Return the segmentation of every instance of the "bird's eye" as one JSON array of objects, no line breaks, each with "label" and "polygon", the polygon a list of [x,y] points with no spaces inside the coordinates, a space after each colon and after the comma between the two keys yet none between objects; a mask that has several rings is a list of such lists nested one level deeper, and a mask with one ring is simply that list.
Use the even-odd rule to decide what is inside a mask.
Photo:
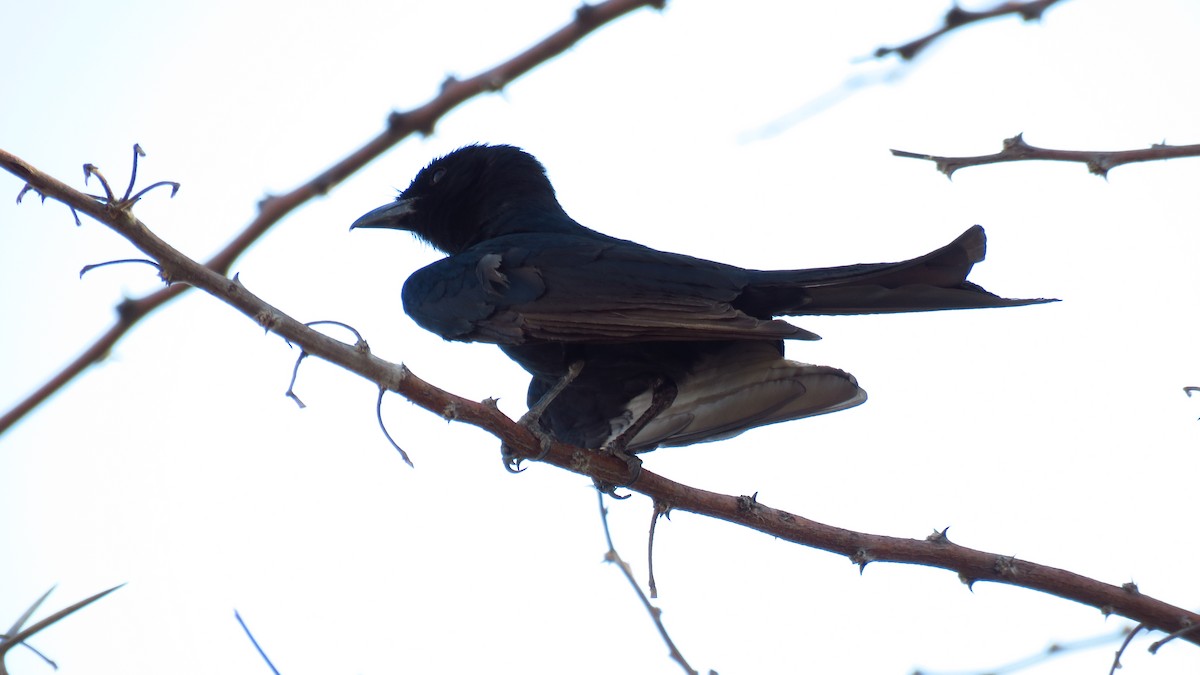
[{"label": "bird's eye", "polygon": [[435,185],[443,178],[446,173],[446,168],[440,168],[435,171],[431,177],[430,181],[431,185]]}]

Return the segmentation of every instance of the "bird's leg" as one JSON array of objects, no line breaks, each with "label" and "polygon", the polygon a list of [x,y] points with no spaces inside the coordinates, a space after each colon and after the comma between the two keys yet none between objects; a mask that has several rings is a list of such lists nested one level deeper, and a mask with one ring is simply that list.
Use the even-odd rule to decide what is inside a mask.
[{"label": "bird's leg", "polygon": [[614,494],[616,487],[627,487],[635,483],[640,475],[642,464],[641,460],[626,450],[627,446],[645,426],[672,405],[678,393],[678,388],[674,382],[659,377],[653,385],[650,405],[634,422],[619,435],[605,445],[602,450],[624,460],[632,476],[624,485],[616,486],[596,481],[596,488],[616,498],[624,498]]},{"label": "bird's leg", "polygon": [[[517,423],[526,428],[538,439],[541,447],[541,453],[531,459],[535,461],[541,460],[549,451],[553,438],[541,428],[540,419],[549,406],[580,374],[584,366],[583,360],[578,360],[571,363],[567,371],[551,389],[544,393],[542,397],[523,415],[518,419]],[[522,458],[516,457],[506,445],[501,445],[502,459],[508,471],[516,473],[521,471],[519,465]]]}]

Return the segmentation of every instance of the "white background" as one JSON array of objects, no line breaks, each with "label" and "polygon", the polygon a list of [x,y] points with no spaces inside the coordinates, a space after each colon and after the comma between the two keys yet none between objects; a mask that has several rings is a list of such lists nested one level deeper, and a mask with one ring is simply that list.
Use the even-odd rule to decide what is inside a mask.
[{"label": "white background", "polygon": [[[526,376],[491,346],[446,343],[414,326],[399,307],[402,280],[438,255],[400,232],[346,232],[355,217],[390,200],[429,159],[472,141],[516,143],[542,159],[568,212],[585,225],[653,246],[756,268],[789,268],[905,259],[945,244],[975,222],[988,228],[990,253],[971,278],[1003,296],[1062,298],[1062,303],[1017,309],[798,320],[825,340],[789,345],[789,357],[854,372],[872,399],[853,411],[753,431],[731,441],[646,455],[647,468],[696,487],[742,495],[840,527],[917,538],[947,526],[958,543],[1071,570],[1194,609],[1200,606],[1195,523],[1200,403],[1180,388],[1200,382],[1196,351],[1200,159],[1121,166],[1105,181],[1076,164],[1018,163],[961,170],[951,183],[928,163],[890,157],[889,147],[942,154],[988,154],[1018,131],[1033,145],[1093,150],[1200,141],[1196,54],[1200,6],[1186,0],[1064,2],[1035,25],[1008,18],[948,36],[897,78],[829,98],[846,81],[895,72],[898,63],[862,61],[876,47],[912,39],[938,24],[944,1],[904,3],[679,2],[627,16],[504,90],[466,103],[425,139],[414,137],[275,228],[234,265],[247,287],[300,320],[339,319],[360,329],[376,353],[453,392],[522,413]],[[284,397],[296,351],[220,302],[195,291],[147,319],[100,364],[0,439],[0,627],[5,627],[51,585],[60,585],[40,616],[122,581],[129,585],[34,639],[64,673],[267,673],[232,616],[236,607],[284,673],[501,672],[554,673],[679,672],[618,570],[602,563],[604,543],[589,481],[542,465],[515,477],[502,470],[496,440],[471,426],[448,424],[392,395],[384,405],[388,426],[418,466],[405,467],[376,428],[373,384],[310,358],[296,386],[307,410]],[[469,76],[518,52],[569,20],[574,1],[521,2],[167,3],[53,1],[6,5],[1,33],[0,146],[76,186],[90,161],[123,189],[133,142],[148,150],[140,180],[180,180],[178,197],[152,193],[136,212],[157,234],[203,260],[254,217],[257,199],[297,186],[379,131],[388,112],[425,103],[448,73]],[[878,564],[862,574],[846,559],[682,512],[658,528],[656,567],[665,622],[693,666],[725,673],[979,671],[997,668],[1055,643],[1113,632],[1125,622],[1058,598],[985,582],[969,592],[951,572]],[[16,403],[111,325],[115,302],[160,287],[149,266],[107,267],[78,280],[81,266],[135,253],[124,240],[91,220],[76,228],[62,204],[12,203],[21,181],[0,175],[0,406]],[[642,580],[651,504],[640,496],[611,507],[616,543]],[[1125,658],[1127,673],[1196,672],[1197,648],[1180,641],[1149,657],[1141,638]],[[1036,673],[1106,673],[1115,644],[1038,665]],[[51,670],[22,648],[8,662],[21,675]]]}]

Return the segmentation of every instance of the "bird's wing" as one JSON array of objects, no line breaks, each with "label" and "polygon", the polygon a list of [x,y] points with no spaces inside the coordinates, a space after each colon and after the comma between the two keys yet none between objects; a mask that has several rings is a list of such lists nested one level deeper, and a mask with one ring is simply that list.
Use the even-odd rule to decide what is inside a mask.
[{"label": "bird's wing", "polygon": [[[868,397],[851,374],[832,367],[806,364],[782,358],[776,349],[763,343],[736,342],[712,351],[694,366],[689,374],[677,382],[678,393],[671,405],[647,424],[628,444],[631,452],[643,452],[662,446],[680,446],[731,438],[751,428],[843,410],[863,403]],[[648,391],[628,402],[629,419],[635,419],[649,406],[651,395]]]},{"label": "bird's wing", "polygon": [[658,251],[622,240],[560,234],[534,233],[495,238],[415,272],[403,286],[404,309],[419,324],[447,339],[515,344],[531,341],[590,342],[816,339],[814,334],[782,321],[756,319],[731,306],[746,284],[746,270],[685,256]]}]

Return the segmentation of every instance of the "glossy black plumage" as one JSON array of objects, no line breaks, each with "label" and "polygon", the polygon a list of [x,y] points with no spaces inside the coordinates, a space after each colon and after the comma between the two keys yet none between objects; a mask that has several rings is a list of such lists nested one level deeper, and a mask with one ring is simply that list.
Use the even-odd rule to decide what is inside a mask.
[{"label": "glossy black plumage", "polygon": [[643,413],[656,385],[671,384],[671,404],[631,438],[622,439],[633,452],[725,438],[757,426],[847,408],[866,400],[853,376],[832,368],[784,360],[783,339],[813,340],[819,336],[773,317],[784,315],[882,313],[1025,305],[1046,300],[1005,299],[965,280],[971,268],[985,256],[983,228],[973,226],[952,243],[929,254],[905,262],[780,271],[749,270],[654,249],[602,234],[577,224],[562,210],[540,162],[511,146],[468,146],[430,163],[396,201],[362,216],[353,226],[409,230],[449,256],[411,274],[402,291],[403,308],[418,324],[448,340],[494,342],[533,375],[528,398],[531,406],[577,361],[584,369],[541,415],[541,428],[561,441],[592,448],[607,446]]}]

